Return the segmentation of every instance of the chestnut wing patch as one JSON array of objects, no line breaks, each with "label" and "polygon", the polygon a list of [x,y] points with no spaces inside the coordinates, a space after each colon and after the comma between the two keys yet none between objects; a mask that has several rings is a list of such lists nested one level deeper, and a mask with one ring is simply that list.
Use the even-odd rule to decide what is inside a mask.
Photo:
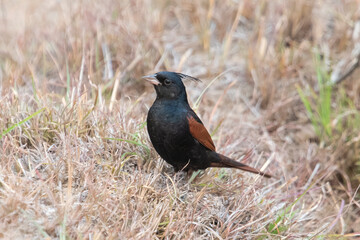
[{"label": "chestnut wing patch", "polygon": [[193,116],[187,116],[188,121],[189,125],[189,129],[192,136],[199,142],[204,146],[210,150],[215,151],[215,146],[210,135],[207,130],[202,123],[198,122]]}]

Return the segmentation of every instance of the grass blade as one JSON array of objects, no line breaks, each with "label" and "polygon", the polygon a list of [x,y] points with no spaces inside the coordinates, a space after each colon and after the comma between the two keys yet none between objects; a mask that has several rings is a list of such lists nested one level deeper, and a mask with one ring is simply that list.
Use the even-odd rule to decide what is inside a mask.
[{"label": "grass blade", "polygon": [[21,126],[22,124],[36,116],[45,110],[47,108],[43,108],[41,109],[27,117],[21,121],[15,124],[14,124],[5,130],[0,134],[0,139],[15,128],[16,127]]}]

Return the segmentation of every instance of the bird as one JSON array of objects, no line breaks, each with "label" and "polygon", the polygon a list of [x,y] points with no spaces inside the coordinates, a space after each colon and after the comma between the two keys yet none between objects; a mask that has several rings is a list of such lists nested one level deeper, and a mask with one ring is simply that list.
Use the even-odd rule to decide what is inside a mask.
[{"label": "bird", "polygon": [[189,79],[195,81],[200,81],[199,79],[180,73],[164,71],[142,77],[155,86],[156,98],[148,112],[147,119],[147,128],[150,139],[153,146],[162,159],[174,167],[175,172],[182,171],[189,173],[199,170],[203,170],[211,167],[224,168],[234,168],[261,175],[268,178],[272,177],[271,175],[234,160],[217,152],[213,141],[209,133],[200,119],[190,106],[187,99],[186,89],[183,83],[183,79]]}]

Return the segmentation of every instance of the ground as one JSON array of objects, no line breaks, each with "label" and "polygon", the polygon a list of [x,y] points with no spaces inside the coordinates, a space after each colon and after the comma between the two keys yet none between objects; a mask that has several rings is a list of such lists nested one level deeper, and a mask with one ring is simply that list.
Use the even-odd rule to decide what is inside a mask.
[{"label": "ground", "polygon": [[[360,86],[358,66],[360,37],[359,1],[304,0],[184,1],[147,0],[125,1],[42,1],[38,0],[28,1],[1,1],[0,32],[0,238],[8,239],[310,239],[360,237],[359,161],[360,157]],[[146,131],[147,112],[155,98],[155,90],[140,77],[165,70],[181,72],[202,79],[201,83],[185,82],[190,103],[209,130],[219,152],[240,161],[246,152],[252,149],[252,155],[245,163],[276,176],[270,179],[232,169],[209,169],[189,175],[177,173],[161,159],[153,148]]]}]

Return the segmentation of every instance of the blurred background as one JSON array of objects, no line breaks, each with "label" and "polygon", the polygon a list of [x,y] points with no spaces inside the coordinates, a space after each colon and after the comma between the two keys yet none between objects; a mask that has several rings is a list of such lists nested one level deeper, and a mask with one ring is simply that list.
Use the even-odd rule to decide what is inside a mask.
[{"label": "blurred background", "polygon": [[[202,83],[186,82],[189,100],[213,136],[217,148],[223,153],[239,159],[246,150],[255,149],[252,165],[263,166],[279,177],[277,190],[270,197],[273,214],[256,226],[258,237],[293,234],[298,237],[308,237],[314,234],[353,234],[360,231],[359,212],[360,146],[360,77],[358,68],[360,56],[360,0],[304,0],[273,1],[259,0],[208,0],[192,1],[188,0],[82,1],[0,0],[0,124],[3,166],[1,183],[4,214],[0,237],[20,237],[27,232],[33,238],[28,229],[18,230],[22,221],[31,227],[53,216],[89,215],[91,206],[83,207],[82,213],[60,207],[43,217],[39,208],[33,207],[36,217],[9,217],[21,206],[37,204],[27,193],[21,197],[10,194],[5,186],[18,191],[15,183],[28,176],[42,179],[41,175],[52,176],[54,169],[60,170],[53,184],[54,190],[60,181],[68,185],[68,192],[57,191],[58,197],[81,194],[88,175],[80,175],[84,166],[93,160],[105,169],[121,159],[118,167],[129,172],[138,171],[142,174],[152,174],[151,168],[171,170],[159,160],[148,139],[144,127],[147,111],[156,97],[152,87],[142,80],[141,76],[166,70],[184,73],[201,79]],[[222,232],[221,224],[227,222],[220,216],[216,221],[221,225],[202,224],[215,230],[204,235],[195,228],[194,235],[179,223],[175,227],[167,217],[167,224],[152,226],[144,224],[151,220],[127,219],[134,225],[116,222],[89,223],[85,226],[101,236],[142,238],[146,236],[162,238],[171,231],[184,231],[184,237],[254,237],[252,230]],[[304,203],[319,202],[296,212],[297,219],[293,222],[290,217],[286,226],[275,231],[271,224],[277,217],[276,210],[297,202],[300,193],[306,193],[310,186],[314,191],[303,199]],[[200,176],[201,185],[220,175],[239,188],[235,173],[210,171]],[[53,238],[61,235],[63,221],[55,220],[42,228],[40,236]],[[81,227],[80,221],[73,220],[64,236],[77,237],[88,232]],[[106,179],[107,172],[98,172],[92,168],[91,174]],[[111,228],[120,224],[123,235],[112,233]],[[48,163],[55,159],[63,159],[52,169]],[[31,181],[28,189],[37,189],[41,184]],[[252,212],[255,220],[267,210]],[[66,159],[79,159],[73,167]],[[319,225],[324,218],[329,220],[325,227]],[[121,185],[130,186],[135,182],[125,182]],[[109,210],[118,213],[123,214],[120,209]],[[299,223],[309,215],[307,223]],[[124,153],[136,151],[129,157]],[[126,201],[124,208],[131,209]],[[71,178],[79,185],[72,185]],[[65,203],[73,204],[73,198]],[[144,235],[135,235],[138,230]],[[182,214],[178,219],[186,219]]]}]

